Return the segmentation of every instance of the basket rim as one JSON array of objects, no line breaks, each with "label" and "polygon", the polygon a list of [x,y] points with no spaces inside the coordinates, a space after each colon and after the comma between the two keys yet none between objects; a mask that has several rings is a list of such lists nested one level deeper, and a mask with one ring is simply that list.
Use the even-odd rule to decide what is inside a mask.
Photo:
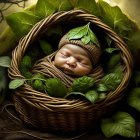
[{"label": "basket rim", "polygon": [[[119,85],[116,89],[116,90],[108,94],[105,100],[94,105],[91,104],[83,101],[78,100],[73,100],[71,101],[67,99],[63,99],[59,98],[51,97],[35,90],[25,83],[22,87],[15,91],[15,95],[18,96],[27,101],[31,104],[35,106],[36,106],[37,103],[41,108],[49,108],[50,110],[69,109],[76,109],[85,110],[90,109],[90,110],[94,107],[99,107],[116,102],[121,99],[122,94],[124,90],[127,86],[131,77],[132,73],[133,63],[133,58],[126,44],[109,26],[104,23],[97,17],[82,10],[72,10],[68,11],[63,11],[55,13],[43,19],[34,25],[27,35],[20,39],[18,46],[13,50],[12,55],[11,67],[8,70],[8,74],[11,79],[15,79],[19,78],[24,79],[19,70],[18,67],[25,52],[28,47],[33,41],[37,39],[38,35],[38,34],[42,34],[47,31],[47,30],[51,25],[56,24],[64,20],[69,19],[67,20],[77,19],[81,19],[85,21],[91,22],[91,24],[96,24],[99,28],[103,29],[108,36],[114,41],[116,46],[121,50],[122,54],[122,58],[125,65],[125,70],[123,79]],[[34,97],[30,98],[32,94]],[[56,104],[58,105],[56,108]]]}]

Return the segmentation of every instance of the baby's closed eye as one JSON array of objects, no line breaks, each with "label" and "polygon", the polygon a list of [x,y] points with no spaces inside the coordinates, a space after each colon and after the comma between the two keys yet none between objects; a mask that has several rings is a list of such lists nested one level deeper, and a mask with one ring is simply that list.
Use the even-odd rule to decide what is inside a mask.
[{"label": "baby's closed eye", "polygon": [[71,55],[69,53],[65,52],[61,52],[62,57],[69,57]]}]

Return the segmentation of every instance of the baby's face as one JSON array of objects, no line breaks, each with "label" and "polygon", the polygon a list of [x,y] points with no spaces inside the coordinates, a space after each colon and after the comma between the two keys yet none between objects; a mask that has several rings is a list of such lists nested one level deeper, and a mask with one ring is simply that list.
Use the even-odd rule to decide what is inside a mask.
[{"label": "baby's face", "polygon": [[89,58],[89,56],[87,52],[82,48],[76,45],[71,44],[67,44],[63,46],[56,54],[54,60],[54,65],[60,69],[65,73],[71,75],[81,76],[89,74],[92,69],[92,64]]}]

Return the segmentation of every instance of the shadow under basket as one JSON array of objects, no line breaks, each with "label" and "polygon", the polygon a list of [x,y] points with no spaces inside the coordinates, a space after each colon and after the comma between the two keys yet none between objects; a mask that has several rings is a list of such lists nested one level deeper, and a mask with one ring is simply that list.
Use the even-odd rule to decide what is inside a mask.
[{"label": "shadow under basket", "polygon": [[9,77],[12,79],[22,79],[25,77],[20,73],[19,67],[21,60],[25,53],[29,45],[35,41],[41,36],[53,25],[58,24],[63,21],[68,22],[74,20],[81,20],[85,22],[89,22],[94,25],[95,25],[106,33],[107,36],[112,39],[116,47],[120,49],[121,53],[121,58],[123,62],[124,66],[124,75],[122,80],[118,87],[113,91],[107,94],[107,97],[103,101],[93,104],[89,102],[83,100],[77,99],[67,100],[69,99],[51,97],[44,93],[34,90],[31,86],[26,83],[17,89],[12,92],[14,92],[13,97],[16,110],[19,114],[20,118],[26,123],[38,128],[48,130],[68,132],[75,131],[80,131],[89,128],[95,124],[101,118],[107,115],[108,113],[113,111],[116,104],[123,98],[124,92],[129,82],[131,77],[133,64],[133,60],[131,54],[123,40],[109,27],[100,20],[100,19],[93,15],[87,13],[81,10],[70,10],[72,11],[59,12],[47,17],[36,24],[30,31],[27,35],[20,40],[18,46],[14,50],[12,54],[12,59],[11,66],[8,71]]}]

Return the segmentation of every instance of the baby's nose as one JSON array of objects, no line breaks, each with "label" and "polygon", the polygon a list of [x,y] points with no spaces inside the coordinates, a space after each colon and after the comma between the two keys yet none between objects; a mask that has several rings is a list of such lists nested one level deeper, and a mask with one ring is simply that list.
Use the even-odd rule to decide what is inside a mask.
[{"label": "baby's nose", "polygon": [[67,64],[72,66],[76,66],[76,59],[73,57],[69,57],[67,61]]}]

